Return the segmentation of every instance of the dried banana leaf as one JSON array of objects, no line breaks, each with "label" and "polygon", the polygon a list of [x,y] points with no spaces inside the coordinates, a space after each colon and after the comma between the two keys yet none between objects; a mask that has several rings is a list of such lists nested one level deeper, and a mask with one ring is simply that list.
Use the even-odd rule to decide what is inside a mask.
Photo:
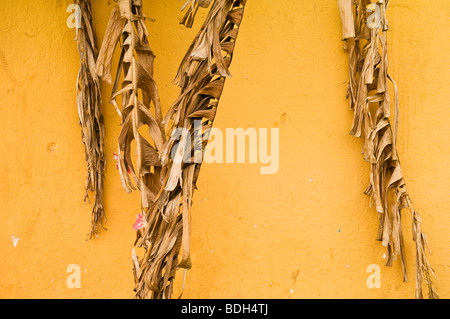
[{"label": "dried banana leaf", "polygon": [[[214,1],[202,28],[194,40],[181,64],[176,78],[181,88],[181,93],[163,120],[157,86],[153,78],[153,62],[155,57],[149,46],[141,0],[120,0],[118,5],[112,11],[96,65],[96,72],[103,80],[112,83],[111,70],[113,53],[121,39],[121,51],[111,99],[122,119],[122,128],[119,138],[118,149],[119,169],[123,188],[128,192],[139,188],[141,196],[143,227],[137,230],[136,248],[143,248],[145,254],[140,258],[134,248],[132,255],[136,285],[136,298],[171,298],[176,270],[181,267],[186,270],[191,267],[190,252],[190,214],[193,195],[201,164],[188,160],[184,146],[189,138],[192,146],[195,134],[207,135],[213,121],[226,76],[230,76],[229,70],[246,0],[218,0]],[[186,129],[178,145],[173,132],[181,128]],[[195,1],[194,6],[208,7],[212,1]],[[194,125],[195,119],[203,123],[201,133]],[[143,127],[148,129],[150,139],[146,139],[141,133]],[[131,149],[133,140],[136,146],[135,164]],[[196,146],[202,153],[206,146],[206,141]],[[116,100],[121,95],[123,107],[119,108]],[[173,153],[184,161],[179,162],[169,156]],[[170,138],[166,141],[166,132],[170,132]],[[123,73],[123,82],[119,82]]]},{"label": "dried banana leaf", "polygon": [[[119,168],[123,188],[128,192],[139,188],[141,196],[143,227],[138,229],[135,247],[145,250],[144,256],[139,257],[134,248],[132,253],[136,286],[136,298],[171,298],[176,270],[182,267],[185,271],[191,267],[190,252],[190,215],[193,194],[199,173],[201,162],[192,161],[184,150],[188,139],[193,146],[194,135],[199,134],[203,137],[208,134],[207,129],[211,128],[226,77],[230,76],[229,67],[233,56],[234,46],[244,12],[245,0],[187,1],[185,7],[190,5],[186,26],[191,26],[198,7],[211,7],[203,26],[186,53],[178,72],[176,79],[181,89],[180,95],[168,112],[163,121],[157,87],[153,77],[153,61],[155,56],[149,46],[142,8],[142,0],[120,0],[119,5],[113,9],[97,62],[95,72],[105,80],[111,82],[111,61],[117,43],[122,39],[122,48],[111,99],[122,119],[122,129],[119,139]],[[149,131],[150,140],[146,139],[138,130],[145,124]],[[174,132],[181,128],[186,129],[177,144]],[[131,154],[131,144],[136,141],[136,165]],[[205,141],[193,147],[202,153],[207,145]],[[194,125],[195,120],[203,122],[201,133]],[[116,100],[118,96],[122,96],[122,109],[118,107]],[[124,78],[119,89],[119,81],[123,72]],[[172,153],[183,162],[169,157]],[[166,142],[166,132],[170,132],[170,137]]]},{"label": "dried banana leaf", "polygon": [[94,191],[94,204],[92,210],[92,214],[90,238],[97,234],[100,228],[104,228],[105,213],[103,203],[103,181],[106,162],[104,147],[104,140],[105,134],[103,117],[101,113],[102,102],[101,97],[100,81],[95,70],[95,63],[98,53],[95,32],[92,19],[90,0],[76,0],[76,4],[80,7],[81,17],[81,28],[76,30],[77,34],[77,41],[80,58],[80,67],[77,80],[77,102],[80,124],[82,128],[82,139],[85,149],[85,153],[87,165],[87,170],[85,202],[89,199],[89,192]]},{"label": "dried banana leaf", "polygon": [[[173,282],[177,268],[184,268],[184,279],[187,270],[191,268],[190,249],[190,226],[192,199],[200,169],[201,163],[194,160],[197,155],[187,155],[185,145],[187,140],[196,149],[203,153],[206,146],[206,141],[196,146],[194,136],[200,135],[202,140],[208,133],[208,129],[212,126],[226,77],[230,76],[229,67],[232,60],[235,42],[244,13],[245,0],[217,0],[213,2],[204,24],[189,48],[179,68],[176,81],[181,88],[180,95],[169,110],[163,121],[164,127],[171,126],[170,137],[159,156],[162,165],[161,178],[162,183],[154,200],[144,212],[144,227],[138,231],[135,247],[144,247],[145,257],[135,262],[136,298],[172,298]],[[185,133],[180,137],[180,141],[175,148],[177,136],[173,133],[183,127]],[[194,121],[201,121],[202,127],[201,132],[195,125]],[[184,162],[168,156],[173,153],[178,158],[183,158]],[[205,0],[205,6],[210,4]]]},{"label": "dried banana leaf", "polygon": [[[428,294],[430,299],[439,298],[433,287],[430,274],[435,274],[428,262],[425,252],[427,244],[427,238],[421,229],[421,220],[419,214],[414,209],[409,195],[407,191],[396,147],[399,117],[399,107],[397,86],[388,73],[387,31],[389,30],[386,15],[389,0],[378,0],[375,7],[371,0],[338,0],[343,28],[343,33],[342,37],[345,42],[345,48],[349,54],[349,80],[347,96],[350,102],[350,108],[354,113],[353,125],[350,134],[356,137],[362,137],[364,141],[363,153],[364,159],[370,163],[370,182],[365,193],[371,197],[379,216],[379,228],[377,238],[387,249],[387,266],[391,266],[396,257],[400,256],[403,268],[403,280],[407,281],[406,261],[401,216],[402,209],[407,209],[411,212],[413,237],[416,245],[416,298],[423,299],[422,288],[422,282],[424,278],[428,287]],[[391,82],[394,88],[394,125],[390,121],[390,96],[387,82]],[[369,18],[375,13],[372,9],[379,9],[380,20],[373,24],[368,25]]]},{"label": "dried banana leaf", "polygon": [[[155,57],[148,43],[148,33],[142,8],[142,1],[136,0],[121,0],[118,6],[113,8],[96,65],[97,74],[104,80],[111,83],[111,71],[113,54],[117,45],[121,39],[121,55],[110,101],[116,108],[122,119],[122,128],[118,143],[119,170],[123,188],[128,192],[137,189],[141,190],[143,207],[148,207],[148,203],[155,197],[154,191],[159,184],[159,174],[161,166],[158,156],[165,142],[165,136],[162,124],[162,115],[157,86],[153,78],[153,61]],[[146,127],[153,142],[149,141],[138,130]],[[133,140],[136,144],[137,157],[134,164],[131,149]],[[122,99],[122,106],[120,110],[116,100],[120,95]],[[120,77],[123,73],[123,80],[119,89]],[[153,105],[154,112],[149,111]]]},{"label": "dried banana leaf", "polygon": [[181,10],[183,11],[183,10],[187,9],[185,16],[181,19],[180,24],[182,24],[189,28],[191,28],[193,24],[196,15],[198,11],[199,7],[206,8],[208,8],[211,3],[214,0],[186,0],[186,1]]}]

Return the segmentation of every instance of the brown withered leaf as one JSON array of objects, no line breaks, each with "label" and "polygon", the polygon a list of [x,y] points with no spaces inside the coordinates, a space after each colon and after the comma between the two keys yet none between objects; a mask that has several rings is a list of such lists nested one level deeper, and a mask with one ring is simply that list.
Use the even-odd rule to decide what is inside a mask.
[{"label": "brown withered leaf", "polygon": [[77,80],[77,104],[80,123],[82,130],[82,139],[85,149],[85,153],[87,165],[87,170],[85,202],[89,199],[89,192],[94,191],[94,201],[92,212],[90,238],[97,234],[100,228],[104,228],[105,213],[103,203],[103,181],[106,162],[104,147],[104,142],[105,134],[103,117],[101,113],[102,102],[101,97],[100,81],[95,70],[95,63],[98,53],[95,32],[92,19],[90,0],[76,0],[76,4],[80,7],[81,18],[80,20],[81,24],[80,28],[76,30],[77,34],[77,41],[80,58],[80,67]]},{"label": "brown withered leaf", "polygon": [[[372,14],[370,9],[374,6],[370,0],[339,0],[338,4],[341,16],[343,31],[342,38],[345,42],[345,48],[349,54],[349,81],[347,95],[350,102],[350,108],[354,113],[353,125],[350,134],[356,137],[362,137],[364,141],[363,153],[364,159],[370,163],[370,182],[365,192],[374,203],[379,217],[379,228],[377,238],[387,249],[387,266],[392,266],[394,259],[399,255],[402,263],[404,281],[407,281],[406,260],[401,219],[401,211],[406,208],[411,212],[413,224],[413,236],[416,246],[416,298],[422,299],[422,280],[426,281],[430,300],[439,298],[433,287],[430,274],[434,274],[428,262],[425,252],[427,244],[426,236],[421,229],[421,220],[419,214],[413,208],[410,197],[407,191],[397,152],[396,143],[399,119],[399,107],[397,85],[388,74],[387,25],[386,12],[389,0],[379,0],[376,4],[380,10],[380,21],[368,21]],[[388,88],[389,80],[394,88],[395,110],[393,127],[390,122],[390,96]]]},{"label": "brown withered leaf", "polygon": [[181,19],[180,24],[182,24],[189,28],[191,28],[193,24],[196,15],[198,11],[199,7],[206,8],[208,8],[211,3],[214,0],[186,0],[181,10],[183,11],[187,9],[185,16]]},{"label": "brown withered leaf", "polygon": [[[198,146],[203,154],[206,143],[195,146],[194,136],[200,134],[202,138],[208,134],[207,130],[212,126],[225,81],[225,78],[231,75],[228,69],[233,55],[234,45],[242,19],[246,0],[216,0],[212,4],[204,23],[181,63],[175,80],[181,88],[180,94],[164,118],[163,125],[172,128],[167,130],[169,138],[160,154],[162,168],[161,173],[161,187],[152,206],[145,211],[144,217],[146,221],[142,232],[137,233],[136,247],[143,247],[146,253],[139,263],[139,272],[135,273],[136,281],[136,298],[171,298],[176,270],[180,268],[187,270],[192,266],[190,255],[190,227],[192,198],[202,162],[194,162],[194,158],[185,147],[186,142],[190,141],[191,151]],[[194,120],[200,120],[203,124],[201,132],[195,130]],[[173,133],[180,129],[184,129],[180,138]],[[203,6],[208,6],[211,1],[205,1]],[[174,158],[169,157],[173,152]],[[203,4],[200,0],[199,5]]]},{"label": "brown withered leaf", "polygon": [[[148,187],[148,183],[160,186],[159,173],[161,166],[158,154],[165,142],[165,135],[162,124],[162,114],[157,86],[153,78],[153,61],[155,57],[148,43],[148,32],[145,25],[145,19],[142,8],[142,1],[120,0],[118,6],[113,8],[107,28],[96,66],[97,75],[102,76],[104,81],[110,82],[111,78],[112,57],[119,41],[121,40],[121,52],[111,98],[111,102],[117,109],[122,118],[122,128],[119,138],[119,172],[121,177],[122,185],[127,192],[138,189],[142,192],[144,208],[148,207],[150,202],[155,198],[155,187]],[[148,141],[139,131],[140,128],[146,128],[152,141]],[[137,155],[134,163],[131,149],[133,140],[135,142]],[[119,95],[122,99],[122,106],[120,110],[117,102]],[[123,74],[123,81],[119,84],[121,74]],[[149,110],[153,109],[153,113]]]},{"label": "brown withered leaf", "polygon": [[[120,0],[118,5],[112,11],[95,70],[106,81],[110,81],[112,56],[119,40],[122,47],[111,97],[111,101],[122,118],[122,127],[118,142],[119,169],[123,188],[128,192],[139,188],[141,195],[141,203],[144,227],[138,230],[132,257],[134,268],[136,298],[171,299],[176,271],[180,268],[189,269],[192,265],[190,255],[190,227],[192,198],[202,161],[193,161],[197,155],[191,156],[187,147],[202,154],[206,146],[206,138],[214,120],[226,77],[231,75],[228,69],[232,59],[235,42],[243,15],[246,0],[195,0],[186,2],[185,7],[191,5],[187,26],[191,26],[198,7],[211,7],[203,26],[189,48],[179,68],[176,80],[181,88],[180,94],[163,120],[157,86],[153,78],[153,61],[155,57],[149,46],[141,0]],[[194,135],[201,135],[201,145],[195,145]],[[194,121],[202,121],[201,131],[195,127]],[[133,141],[136,146],[136,157],[131,152]],[[119,96],[123,99],[121,109],[116,101]],[[149,140],[143,134],[142,128],[148,129]],[[184,129],[181,137],[174,134],[180,129]],[[141,257],[137,252],[144,250]]]}]

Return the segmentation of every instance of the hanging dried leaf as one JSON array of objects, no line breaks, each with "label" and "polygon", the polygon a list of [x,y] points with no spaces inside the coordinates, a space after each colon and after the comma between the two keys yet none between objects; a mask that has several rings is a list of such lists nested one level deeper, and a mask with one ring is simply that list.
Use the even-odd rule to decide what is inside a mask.
[{"label": "hanging dried leaf", "polygon": [[183,5],[181,10],[183,11],[187,8],[188,9],[185,15],[180,22],[180,24],[182,24],[189,28],[191,28],[193,24],[196,15],[199,7],[206,8],[208,8],[211,3],[214,0],[186,0],[185,4]]},{"label": "hanging dried leaf", "polygon": [[[211,127],[215,116],[218,103],[226,77],[230,75],[228,68],[232,59],[235,42],[243,15],[246,0],[215,0],[200,31],[189,48],[180,66],[176,79],[181,88],[180,95],[165,116],[163,123],[172,127],[170,137],[159,156],[161,160],[161,184],[156,196],[149,207],[144,210],[144,227],[137,232],[136,248],[144,247],[144,257],[140,259],[139,266],[135,267],[136,289],[136,298],[171,298],[176,270],[180,268],[187,270],[191,268],[190,247],[190,227],[192,198],[202,161],[196,161],[197,152],[203,153],[207,143],[195,144],[195,136],[200,136],[200,141],[208,134],[207,129]],[[177,138],[174,133],[182,129],[183,133],[176,144]],[[195,120],[202,122],[202,131],[194,125]],[[187,149],[185,145],[192,145],[191,149]],[[169,154],[175,154],[174,158],[170,158]],[[188,151],[194,149],[194,155]],[[180,254],[181,260],[177,260]]]},{"label": "hanging dried leaf", "polygon": [[[162,124],[162,115],[157,86],[153,78],[153,61],[155,57],[148,43],[148,32],[145,25],[145,18],[142,8],[142,1],[136,0],[120,0],[119,5],[113,8],[102,45],[96,67],[97,74],[108,82],[111,78],[112,57],[118,42],[122,39],[121,47],[121,53],[111,98],[111,102],[116,108],[122,119],[122,129],[119,137],[118,156],[118,166],[123,188],[129,193],[137,188],[141,190],[143,207],[148,207],[155,197],[157,189],[160,184],[159,177],[161,166],[158,154],[165,142],[165,136]],[[143,136],[141,128],[147,128],[154,145]],[[136,160],[133,164],[132,147],[133,140],[136,144]],[[122,107],[120,111],[116,100],[120,95],[122,99]],[[123,73],[123,80],[119,89],[120,78]],[[150,110],[153,105],[154,115]],[[129,176],[133,176],[134,182]]]},{"label": "hanging dried leaf", "polygon": [[[142,218],[142,227],[137,227],[137,237],[132,255],[136,285],[136,298],[171,298],[176,270],[181,267],[186,270],[191,267],[190,252],[190,215],[193,194],[201,163],[193,160],[203,153],[206,145],[202,137],[208,134],[207,129],[212,126],[225,78],[230,75],[228,68],[231,62],[236,39],[246,0],[215,0],[201,30],[190,47],[180,66],[177,77],[181,90],[180,95],[168,112],[163,121],[157,87],[153,77],[153,61],[155,57],[148,44],[147,34],[141,0],[120,0],[118,6],[113,9],[97,62],[95,71],[106,81],[110,81],[112,56],[120,39],[122,48],[112,93],[111,101],[122,118],[122,128],[119,138],[118,155],[118,166],[123,187],[128,193],[138,188],[141,194]],[[209,7],[211,0],[192,2],[194,6]],[[147,127],[150,139],[146,139],[142,134],[142,127]],[[184,129],[178,144],[175,132],[179,129]],[[136,155],[134,164],[131,143],[135,141]],[[192,159],[186,150],[190,144],[195,154]],[[202,122],[202,130],[197,129],[194,124],[195,119]],[[170,125],[170,139],[166,141],[166,127]],[[196,145],[194,136],[200,135],[201,145]],[[142,247],[145,252],[141,259],[137,251]],[[121,95],[122,105],[120,110],[116,100]],[[123,73],[123,80],[119,89],[120,80]],[[181,251],[181,261],[177,260]]]},{"label": "hanging dried leaf", "polygon": [[[353,126],[351,130],[351,135],[364,138],[364,146],[363,151],[365,160],[369,162],[371,167],[369,185],[365,193],[370,196],[379,214],[379,227],[377,239],[387,248],[388,256],[386,265],[391,267],[396,256],[400,256],[403,268],[403,279],[407,282],[406,261],[401,219],[401,209],[409,209],[412,215],[413,227],[413,237],[416,244],[416,298],[422,299],[422,281],[424,276],[428,287],[429,298],[435,300],[438,296],[432,285],[430,272],[434,274],[425,254],[426,236],[421,229],[421,220],[419,215],[414,209],[407,191],[397,152],[396,145],[399,118],[399,108],[397,86],[388,73],[387,35],[388,27],[386,11],[390,0],[378,0],[376,6],[369,0],[339,0],[339,6],[343,28],[343,39],[345,43],[345,48],[349,54],[349,82],[347,96],[350,102],[350,107],[354,112]],[[393,128],[390,122],[390,97],[388,87],[388,80],[392,83],[394,88],[395,110]],[[377,15],[372,13],[378,13],[381,20],[377,21]]]},{"label": "hanging dried leaf", "polygon": [[82,129],[82,140],[85,147],[85,151],[87,166],[87,170],[85,202],[89,199],[89,191],[93,191],[95,198],[92,212],[92,216],[90,238],[97,234],[100,227],[104,228],[103,224],[105,217],[103,202],[103,180],[106,161],[104,149],[104,121],[101,112],[102,101],[101,98],[100,81],[95,70],[95,62],[97,58],[98,52],[96,45],[96,39],[91,12],[91,4],[90,0],[76,0],[76,4],[80,7],[81,17],[81,28],[76,30],[77,34],[77,41],[80,58],[80,67],[77,80],[77,103],[80,122]]}]

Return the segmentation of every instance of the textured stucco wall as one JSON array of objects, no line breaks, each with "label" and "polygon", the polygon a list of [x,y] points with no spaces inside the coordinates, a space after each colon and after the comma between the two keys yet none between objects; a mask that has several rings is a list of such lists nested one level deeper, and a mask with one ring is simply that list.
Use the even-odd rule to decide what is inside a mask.
[{"label": "textured stucco wall", "polygon": [[[261,175],[256,164],[216,164],[203,166],[193,206],[192,243],[193,269],[189,271],[184,298],[414,298],[414,248],[411,236],[410,215],[403,213],[410,282],[403,283],[398,260],[391,269],[383,265],[385,249],[375,240],[378,218],[363,192],[368,182],[369,167],[361,155],[362,141],[348,135],[353,117],[345,97],[347,74],[347,56],[340,41],[341,29],[336,0],[249,0],[231,70],[234,76],[227,81],[215,124],[220,129],[236,127],[278,127],[280,131],[280,169],[276,175]],[[108,157],[105,191],[105,204],[109,228],[96,240],[86,241],[90,220],[90,207],[83,204],[85,165],[75,102],[75,82],[79,64],[74,34],[66,25],[68,0],[30,0],[12,1],[0,0],[0,146],[0,298],[130,298],[133,294],[131,251],[135,235],[132,226],[139,209],[139,193],[127,195],[121,188],[113,157],[121,121],[107,101],[112,87],[103,85]],[[391,30],[389,34],[390,72],[399,84],[401,107],[398,147],[409,191],[422,218],[433,254],[429,258],[439,277],[434,283],[442,298],[450,295],[449,215],[450,195],[449,101],[450,47],[450,4],[445,0],[418,1],[392,0],[388,13]],[[178,24],[180,2],[176,0],[144,0],[146,15],[157,20],[148,24],[152,46],[157,56],[155,73],[165,110],[174,101],[179,91],[171,82],[183,55],[200,25],[204,12],[200,15],[191,31]],[[98,36],[102,39],[113,0],[94,0],[93,10]],[[366,285],[369,264],[381,265],[381,289],[369,289]],[[69,289],[66,283],[70,263],[81,266],[81,289]],[[14,247],[13,238],[20,238]]]}]

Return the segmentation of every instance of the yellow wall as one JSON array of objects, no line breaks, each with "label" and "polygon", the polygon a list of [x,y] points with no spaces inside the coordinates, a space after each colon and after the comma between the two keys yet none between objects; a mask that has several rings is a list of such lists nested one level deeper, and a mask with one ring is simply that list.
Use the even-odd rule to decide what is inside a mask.
[{"label": "yellow wall", "polygon": [[[202,169],[193,207],[192,234],[193,268],[189,273],[183,298],[414,298],[414,247],[411,240],[410,217],[404,212],[405,237],[410,281],[403,284],[400,264],[397,260],[392,268],[384,266],[384,248],[375,239],[378,220],[363,192],[368,182],[369,170],[361,155],[362,141],[348,135],[353,117],[346,100],[347,56],[343,50],[337,0],[249,0],[231,70],[234,76],[227,81],[215,124],[220,129],[236,127],[280,128],[280,169],[276,175],[261,175],[257,164],[205,164]],[[132,226],[140,207],[138,193],[128,195],[122,190],[113,158],[121,120],[107,102],[112,87],[103,86],[108,158],[105,192],[108,231],[91,241],[86,241],[90,223],[90,207],[83,204],[85,164],[75,101],[75,84],[79,63],[74,34],[66,25],[68,1],[29,0],[13,1],[0,0],[0,44],[0,298],[131,298],[133,294],[131,251],[135,235]],[[388,14],[391,30],[389,34],[390,70],[400,89],[401,112],[398,148],[409,191],[421,216],[433,253],[429,258],[439,277],[434,283],[442,298],[450,295],[449,217],[450,195],[449,101],[450,45],[448,38],[450,6],[447,0],[424,1],[392,0]],[[157,55],[155,74],[166,110],[179,92],[171,82],[184,53],[198,29],[205,12],[201,13],[191,31],[178,24],[180,3],[176,0],[145,0],[145,14],[157,21],[148,24],[152,47]],[[113,0],[94,0],[93,10],[98,36],[102,39]],[[369,289],[366,284],[369,264],[381,265],[381,289]],[[81,266],[81,289],[69,289],[66,283],[70,263]],[[14,248],[13,237],[20,239]]]}]

